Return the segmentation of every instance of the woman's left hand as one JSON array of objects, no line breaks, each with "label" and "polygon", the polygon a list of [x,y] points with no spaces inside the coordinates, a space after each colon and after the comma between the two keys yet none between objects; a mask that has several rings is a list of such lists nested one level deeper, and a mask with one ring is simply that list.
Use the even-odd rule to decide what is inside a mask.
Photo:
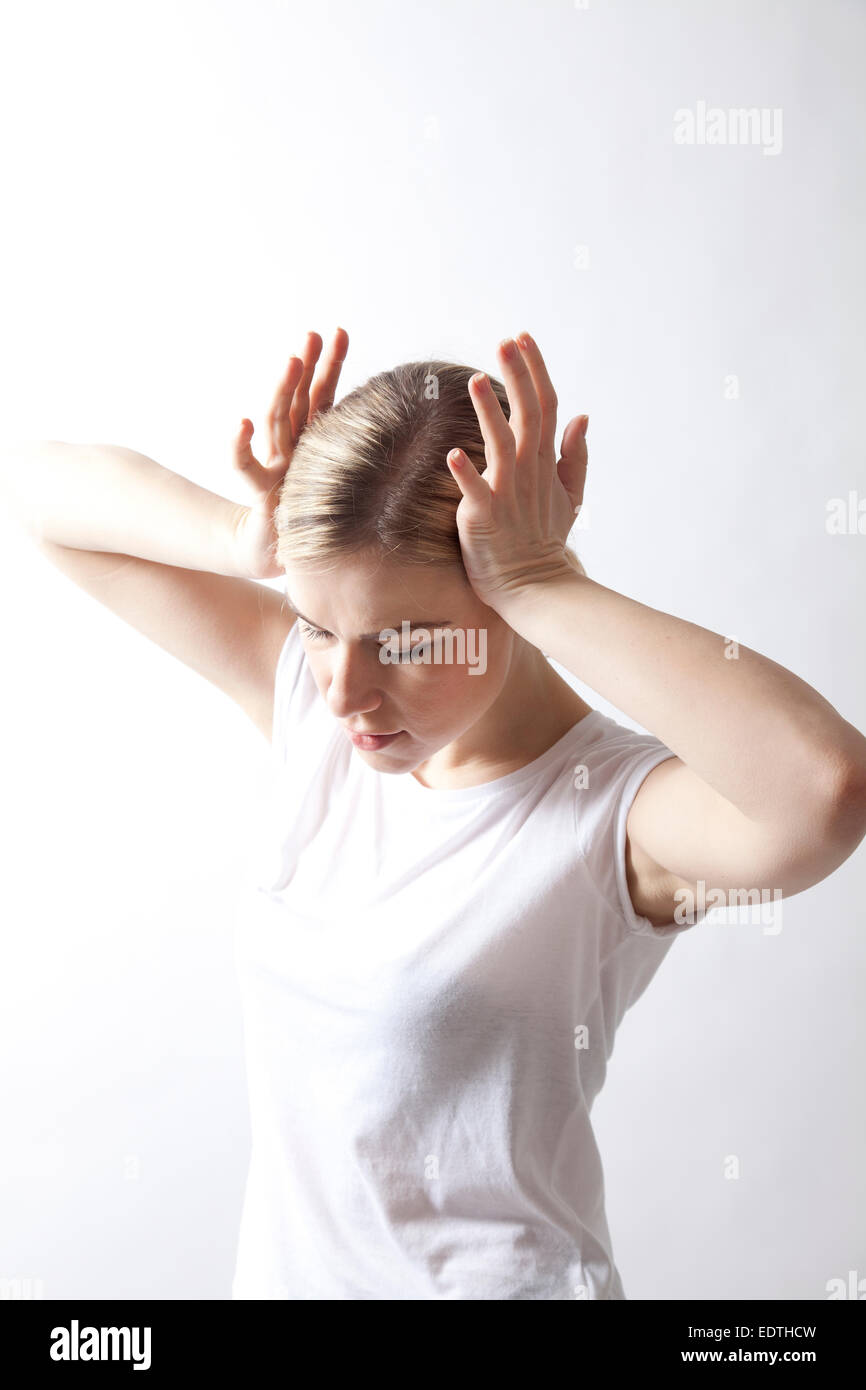
[{"label": "woman's left hand", "polygon": [[588,416],[575,417],[565,429],[557,462],[555,444],[557,399],[540,351],[528,334],[520,334],[517,340],[505,340],[498,349],[510,411],[508,421],[485,374],[479,373],[470,379],[470,394],[484,439],[486,467],[481,474],[461,449],[451,451],[446,460],[462,494],[456,516],[465,569],[472,587],[482,601],[502,614],[509,601],[542,582],[575,573],[565,556],[565,544],[582,501],[587,463],[586,431]]}]

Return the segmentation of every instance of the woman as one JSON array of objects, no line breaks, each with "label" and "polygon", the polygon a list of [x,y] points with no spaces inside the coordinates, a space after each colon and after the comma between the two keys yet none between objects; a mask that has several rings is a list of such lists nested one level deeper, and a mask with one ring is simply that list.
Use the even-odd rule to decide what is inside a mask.
[{"label": "woman", "polygon": [[[605,1216],[602,1166],[589,1118],[623,1014],[644,990],[678,934],[701,920],[708,905],[783,898],[821,881],[850,855],[866,831],[866,740],[809,686],[779,665],[712,632],[642,605],[589,579],[565,544],[584,490],[586,416],[570,421],[556,455],[556,398],[539,349],[527,334],[499,346],[503,383],[447,362],[411,363],[377,376],[332,405],[348,336],[339,329],[315,381],[322,340],[312,333],[278,389],[268,421],[268,463],[254,458],[248,419],[236,439],[236,463],[255,495],[249,508],[228,503],[128,450],[37,445],[21,509],[40,545],[72,578],[236,699],[273,744],[273,795],[257,842],[255,875],[237,930],[253,1140],[232,1295],[239,1299],[624,1299]],[[548,655],[652,733],[639,735],[587,705],[547,661]],[[285,597],[255,580],[285,576]]]}]

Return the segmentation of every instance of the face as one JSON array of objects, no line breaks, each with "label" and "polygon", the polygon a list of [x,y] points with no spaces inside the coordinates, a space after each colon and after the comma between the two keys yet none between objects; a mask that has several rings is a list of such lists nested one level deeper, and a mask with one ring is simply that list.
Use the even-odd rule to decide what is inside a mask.
[{"label": "face", "polygon": [[[484,717],[504,689],[514,655],[515,633],[496,613],[477,598],[461,566],[439,567],[406,566],[371,555],[343,560],[333,572],[317,572],[305,567],[287,567],[285,586],[318,690],[330,711],[365,762],[382,772],[411,772],[448,746],[455,762],[478,753],[483,743]],[[363,735],[394,735],[386,739],[362,739]]]}]

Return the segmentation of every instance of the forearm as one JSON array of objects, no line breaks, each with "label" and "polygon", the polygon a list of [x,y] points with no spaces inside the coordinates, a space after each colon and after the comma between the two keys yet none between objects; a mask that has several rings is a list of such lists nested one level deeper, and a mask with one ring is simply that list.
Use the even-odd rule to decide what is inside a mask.
[{"label": "forearm", "polygon": [[201,487],[142,454],[122,446],[73,444],[57,441],[25,441],[4,449],[0,469],[0,494],[5,505],[33,538],[73,548],[126,554],[185,568],[236,576],[241,573],[234,560],[234,534],[244,507]]},{"label": "forearm", "polygon": [[806,816],[826,805],[853,770],[866,769],[866,739],[815,690],[779,664],[716,633],[637,602],[586,577],[571,575],[542,584],[512,600],[502,615],[513,628],[664,743],[694,772],[751,819],[769,824],[789,817],[796,807]]}]

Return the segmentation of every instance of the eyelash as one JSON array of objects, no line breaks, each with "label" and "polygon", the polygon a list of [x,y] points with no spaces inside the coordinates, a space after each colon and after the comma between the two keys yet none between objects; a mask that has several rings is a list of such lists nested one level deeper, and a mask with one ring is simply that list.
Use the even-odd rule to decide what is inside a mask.
[{"label": "eyelash", "polygon": [[[312,640],[317,640],[324,639],[332,635],[325,630],[319,629],[307,624],[303,624],[303,629],[305,636]],[[421,644],[417,644],[401,656],[401,664],[408,664],[411,660],[410,654],[412,650],[418,650],[425,652],[432,646],[431,642]],[[387,644],[383,643],[383,647]]]}]

